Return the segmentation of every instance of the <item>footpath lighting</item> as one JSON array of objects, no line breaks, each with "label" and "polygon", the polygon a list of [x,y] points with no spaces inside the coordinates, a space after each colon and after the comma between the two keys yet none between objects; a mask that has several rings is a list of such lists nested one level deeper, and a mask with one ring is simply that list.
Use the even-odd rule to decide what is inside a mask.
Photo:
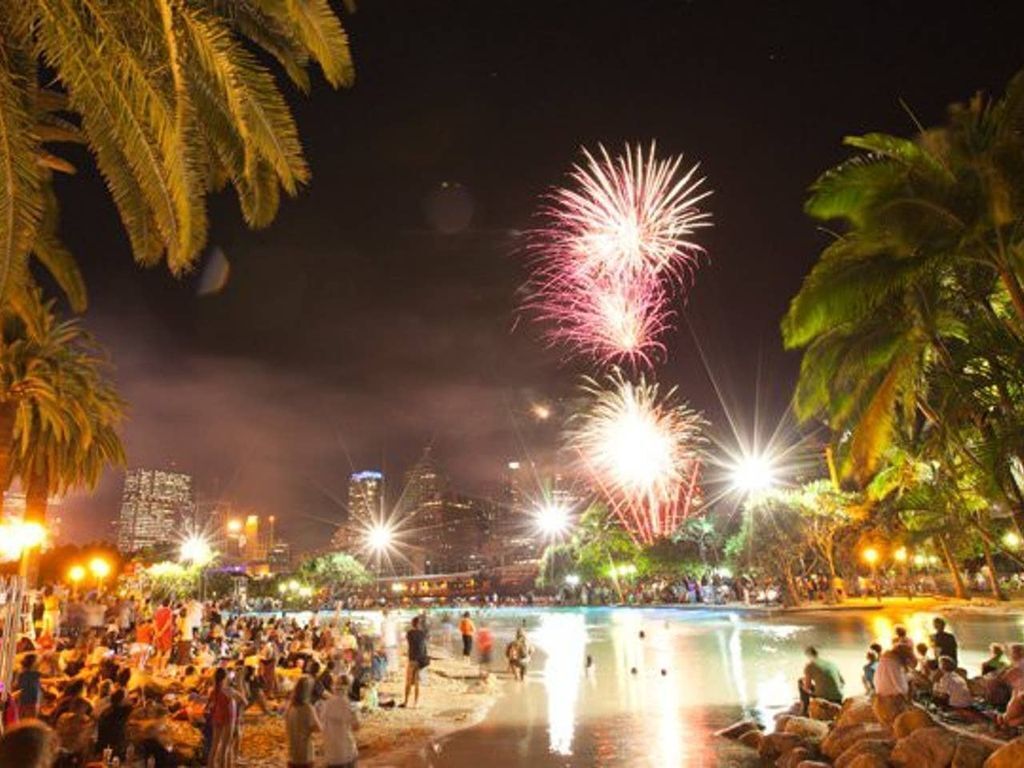
[{"label": "footpath lighting", "polygon": [[908,554],[906,548],[901,546],[893,552],[893,558],[897,563],[904,564],[908,561]]},{"label": "footpath lighting", "polygon": [[96,579],[97,587],[101,592],[104,579],[111,573],[111,565],[107,560],[101,557],[94,557],[89,563],[89,570]]},{"label": "footpath lighting", "polygon": [[567,586],[575,588],[580,584],[580,577],[575,574],[570,574],[565,577],[565,582]]},{"label": "footpath lighting", "polygon": [[76,564],[71,567],[68,572],[68,578],[71,583],[76,586],[86,577],[86,570],[84,566]]},{"label": "footpath lighting", "polygon": [[1016,550],[1020,548],[1022,541],[1020,535],[1013,531],[1009,531],[1002,537],[1002,541],[1005,547],[1010,550]]},{"label": "footpath lighting", "polygon": [[863,560],[867,563],[871,570],[872,580],[878,601],[881,602],[881,594],[877,574],[877,565],[880,558],[878,550],[873,547],[868,547],[862,553]]}]

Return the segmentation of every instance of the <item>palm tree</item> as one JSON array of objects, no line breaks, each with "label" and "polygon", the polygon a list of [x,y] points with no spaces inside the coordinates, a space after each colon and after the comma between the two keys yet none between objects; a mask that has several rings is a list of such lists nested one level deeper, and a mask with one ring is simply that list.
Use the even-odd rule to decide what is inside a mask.
[{"label": "palm tree", "polygon": [[176,275],[190,268],[207,237],[206,196],[230,184],[235,189],[245,221],[254,228],[268,224],[276,214],[281,189],[292,196],[310,178],[292,115],[265,61],[275,61],[299,90],[309,91],[309,63],[315,61],[332,87],[351,84],[354,75],[346,34],[327,0],[0,0],[0,300],[6,297],[12,279],[33,252],[43,262],[57,249],[52,174],[75,169],[53,149],[54,144],[78,140],[89,147],[116,205],[137,260],[146,265],[165,261]]},{"label": "palm tree", "polygon": [[0,478],[4,491],[17,476],[26,492],[27,514],[31,519],[44,520],[48,497],[78,487],[95,487],[104,466],[124,463],[124,449],[116,431],[125,407],[104,373],[104,363],[94,342],[76,321],[60,321],[53,312],[52,303],[38,304],[40,311],[31,323],[9,320],[15,335],[0,347],[0,374],[10,381],[2,390],[10,394],[0,405]]}]

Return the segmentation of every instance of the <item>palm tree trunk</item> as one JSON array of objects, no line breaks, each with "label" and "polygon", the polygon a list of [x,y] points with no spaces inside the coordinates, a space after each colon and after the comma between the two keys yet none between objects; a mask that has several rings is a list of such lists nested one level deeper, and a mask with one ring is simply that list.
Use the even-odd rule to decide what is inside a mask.
[{"label": "palm tree trunk", "polygon": [[0,492],[8,490],[11,480],[11,464],[14,436],[14,427],[16,415],[16,402],[8,399],[0,402]]},{"label": "palm tree trunk", "polygon": [[950,572],[952,578],[955,596],[960,599],[966,599],[967,595],[966,589],[956,563],[949,548],[945,535],[938,535],[937,538],[945,561]]},{"label": "palm tree trunk", "polygon": [[1010,297],[1016,313],[1019,322],[1024,326],[1024,290],[1021,285],[1016,276],[1008,266],[1000,259],[997,265],[1000,278]]},{"label": "palm tree trunk", "polygon": [[1005,601],[1007,598],[999,586],[995,565],[990,546],[986,540],[982,537],[981,542],[988,572],[988,578],[993,597],[998,601]]},{"label": "palm tree trunk", "polygon": [[[25,493],[25,520],[39,523],[45,527],[48,503],[49,487],[47,476],[43,473],[35,472],[28,477]],[[29,587],[33,588],[37,585],[39,570],[39,547],[34,547],[28,551],[27,560],[27,582]]]}]

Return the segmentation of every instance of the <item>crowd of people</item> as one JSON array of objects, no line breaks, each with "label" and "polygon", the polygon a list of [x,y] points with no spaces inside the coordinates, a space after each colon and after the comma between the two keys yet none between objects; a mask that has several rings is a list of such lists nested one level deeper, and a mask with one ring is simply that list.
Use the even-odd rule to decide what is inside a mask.
[{"label": "crowd of people", "polygon": [[[915,643],[904,626],[896,626],[890,642],[874,642],[867,651],[862,673],[862,683],[866,693],[877,698],[885,709],[893,711],[914,701],[942,718],[953,722],[992,723],[997,730],[1014,732],[1024,727],[1024,643],[990,644],[988,658],[975,670],[965,669],[961,664],[959,642],[942,617],[936,617],[927,642]],[[806,715],[811,697],[821,698],[834,703],[842,703],[846,683],[836,665],[820,655],[817,648],[810,646],[806,649],[807,663],[798,685],[802,712]]]},{"label": "crowd of people", "polygon": [[[5,735],[0,743],[0,764],[33,768],[72,768],[93,763],[170,768],[201,763],[214,768],[230,768],[237,763],[244,734],[243,715],[251,707],[268,716],[283,718],[290,767],[312,766],[314,737],[326,765],[336,768],[355,766],[360,712],[419,705],[421,675],[431,662],[429,622],[424,612],[407,623],[386,608],[358,623],[337,611],[325,621],[314,612],[302,625],[292,616],[229,613],[215,602],[155,600],[141,595],[119,597],[91,594],[81,601],[47,587],[38,596],[30,624],[18,639],[11,693],[2,699]],[[459,623],[466,659],[477,650],[481,674],[486,675],[494,639],[486,626],[476,627],[467,612]],[[522,676],[530,657],[525,636],[510,654],[509,667]],[[380,691],[381,681],[400,681],[404,661],[404,698],[386,697]],[[179,737],[181,726],[195,729],[195,749],[185,750]],[[454,622],[449,614],[440,618],[445,628]]]}]

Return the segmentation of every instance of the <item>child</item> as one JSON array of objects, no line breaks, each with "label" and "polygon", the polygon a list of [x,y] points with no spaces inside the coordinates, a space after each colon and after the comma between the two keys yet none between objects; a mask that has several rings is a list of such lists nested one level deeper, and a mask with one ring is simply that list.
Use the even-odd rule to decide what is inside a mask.
[{"label": "child", "polygon": [[867,663],[863,668],[862,680],[866,691],[869,695],[875,692],[874,680],[875,672],[878,666],[879,656],[877,652],[873,650],[869,650],[866,655]]}]

